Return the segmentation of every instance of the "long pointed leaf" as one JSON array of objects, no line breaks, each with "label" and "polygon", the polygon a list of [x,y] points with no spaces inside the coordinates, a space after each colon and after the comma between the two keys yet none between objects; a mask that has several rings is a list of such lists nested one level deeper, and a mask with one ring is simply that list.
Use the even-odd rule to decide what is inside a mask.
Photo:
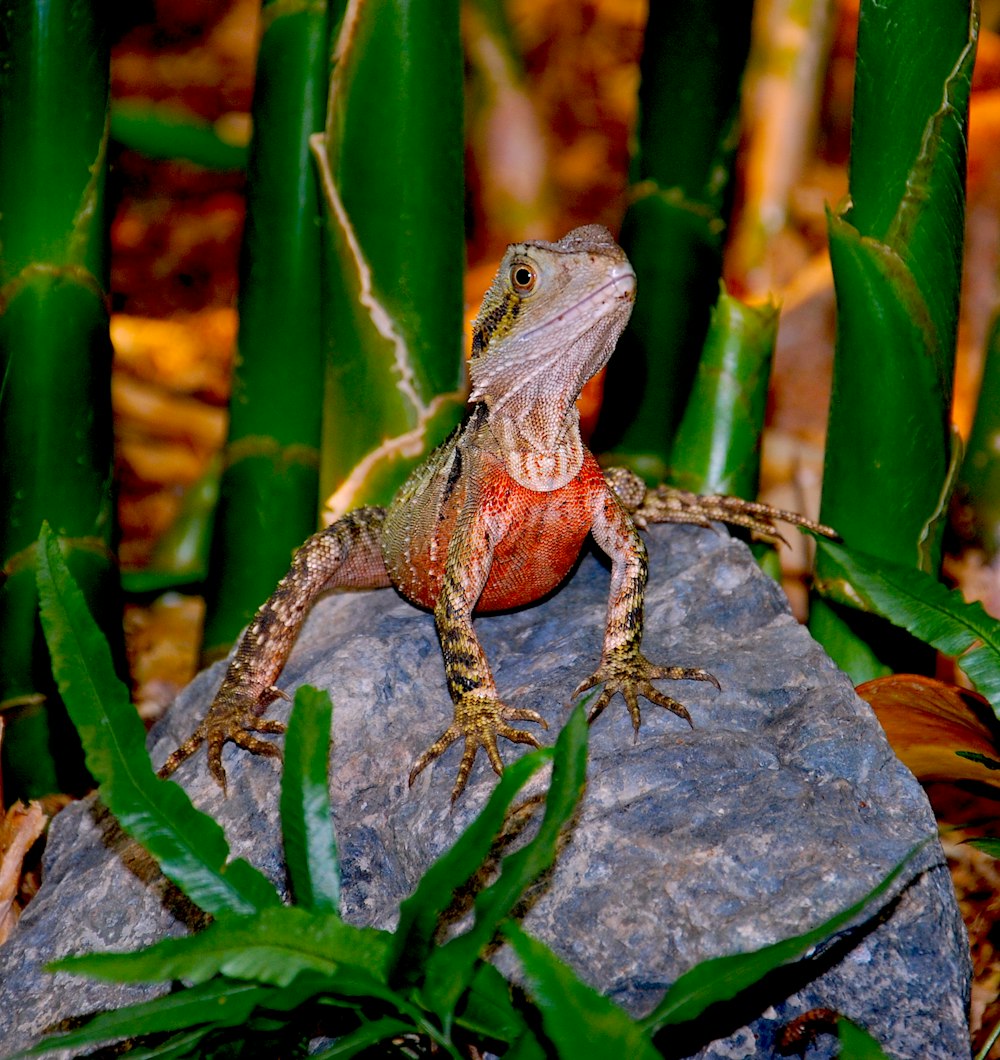
[{"label": "long pointed leaf", "polygon": [[557,853],[560,833],[574,813],[583,791],[586,777],[587,745],[587,726],[582,707],[578,704],[555,744],[552,775],[545,811],[538,833],[528,844],[504,859],[498,879],[478,895],[475,904],[475,922],[471,929],[432,953],[428,961],[425,994],[428,1005],[446,1024],[456,1003],[471,979],[477,958],[521,897],[528,886],[553,864]]},{"label": "long pointed leaf", "polygon": [[541,1014],[545,1033],[556,1047],[559,1057],[568,1059],[583,1056],[627,1057],[631,1060],[657,1060],[660,1056],[643,1027],[616,1004],[587,985],[545,945],[530,936],[516,923],[509,921],[500,928],[521,961],[529,995]]},{"label": "long pointed leaf", "polygon": [[100,796],[125,831],[144,845],[167,876],[204,910],[212,914],[247,913],[279,904],[279,897],[267,878],[242,858],[227,863],[229,849],[220,825],[195,809],[185,791],[176,784],[155,777],[146,748],[144,727],[114,671],[109,649],[63,559],[54,535],[45,523],[38,542],[37,575],[42,623],[52,660],[53,670],[68,710],[84,745],[88,768],[100,784]]},{"label": "long pointed leaf", "polygon": [[826,540],[818,540],[818,550],[823,553],[822,580],[816,584],[820,592],[836,600],[877,613],[944,653],[954,656],[975,686],[990,702],[995,712],[1000,713],[1000,622],[988,615],[978,602],[967,603],[958,590],[949,590],[929,574],[902,566]]},{"label": "long pointed leaf", "polygon": [[196,935],[166,940],[130,953],[98,953],[66,957],[51,964],[50,969],[121,982],[148,982],[184,979],[198,984],[218,974],[275,986],[287,986],[302,973],[317,973],[330,979],[340,976],[349,984],[368,981],[376,994],[381,996],[389,937],[385,932],[348,925],[335,916],[310,913],[299,908],[279,906],[249,917],[227,918],[216,922]]},{"label": "long pointed leaf", "polygon": [[223,1027],[241,1025],[254,1009],[275,993],[274,988],[220,978],[148,1001],[97,1014],[82,1026],[65,1034],[46,1039],[31,1049],[26,1055],[36,1055],[56,1049],[61,1049],[161,1032],[186,1029],[205,1024]]},{"label": "long pointed leaf", "polygon": [[887,891],[928,840],[924,840],[910,851],[883,880],[857,902],[809,931],[747,953],[741,953],[705,960],[680,976],[657,1007],[640,1022],[653,1033],[668,1025],[678,1024],[699,1018],[710,1005],[730,1000],[777,968],[802,958],[810,949],[826,940],[854,920]]},{"label": "long pointed leaf", "polygon": [[450,906],[454,895],[482,866],[503,824],[512,801],[534,773],[553,758],[553,748],[541,748],[518,759],[507,768],[484,808],[453,845],[426,870],[413,894],[401,904],[399,923],[393,937],[390,980],[394,982],[415,983],[422,977],[441,915]]},{"label": "long pointed leaf", "polygon": [[299,906],[312,911],[339,914],[340,902],[340,867],[329,801],[328,776],[331,735],[332,705],[328,693],[302,685],[296,693],[285,740],[280,808],[285,858],[295,900]]}]

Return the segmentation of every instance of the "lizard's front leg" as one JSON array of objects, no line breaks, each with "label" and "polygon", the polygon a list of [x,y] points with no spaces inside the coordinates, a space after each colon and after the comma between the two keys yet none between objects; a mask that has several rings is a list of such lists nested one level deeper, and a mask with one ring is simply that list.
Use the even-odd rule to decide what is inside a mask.
[{"label": "lizard's front leg", "polygon": [[226,741],[232,741],[252,753],[280,757],[280,748],[259,738],[255,733],[281,734],[285,726],[276,720],[260,717],[275,698],[288,698],[275,685],[313,603],[322,593],[335,588],[377,588],[391,585],[379,543],[386,510],[374,507],[357,509],[307,540],[296,552],[290,568],[266,602],[258,610],[242,638],[205,719],[198,726],[192,735],[168,757],[158,775],[168,776],[203,744],[207,742],[209,770],[224,790],[227,785],[220,755]]},{"label": "lizard's front leg", "polygon": [[663,484],[649,489],[638,475],[622,466],[605,469],[605,479],[640,528],[644,528],[650,523],[684,523],[707,527],[714,521],[747,528],[765,539],[783,541],[775,523],[779,521],[802,527],[832,538],[839,537],[832,528],[794,512],[733,496],[720,494],[702,495]]},{"label": "lizard's front leg", "polygon": [[487,581],[492,561],[492,547],[480,512],[467,529],[458,529],[450,542],[444,575],[434,611],[435,622],[441,646],[448,688],[455,707],[453,721],[446,731],[416,761],[409,775],[410,786],[422,770],[456,741],[464,739],[464,749],[451,799],[454,804],[466,786],[478,749],[483,746],[496,773],[502,774],[503,764],[497,745],[497,737],[537,747],[539,742],[530,732],[510,726],[509,721],[531,721],[547,728],[545,720],[534,710],[507,706],[499,698],[490,667],[472,624],[472,613]]},{"label": "lizard's front leg", "polygon": [[646,549],[633,522],[614,493],[609,488],[599,499],[592,527],[592,535],[597,544],[612,560],[611,585],[601,663],[597,671],[576,688],[574,698],[590,688],[603,683],[604,687],[588,716],[591,723],[599,716],[617,692],[622,692],[637,734],[642,722],[637,697],[641,696],[691,722],[688,710],[672,697],[656,689],[651,682],[658,679],[707,681],[719,688],[718,681],[704,669],[654,665],[643,656],[640,649],[644,617],[644,592],[648,570]]}]

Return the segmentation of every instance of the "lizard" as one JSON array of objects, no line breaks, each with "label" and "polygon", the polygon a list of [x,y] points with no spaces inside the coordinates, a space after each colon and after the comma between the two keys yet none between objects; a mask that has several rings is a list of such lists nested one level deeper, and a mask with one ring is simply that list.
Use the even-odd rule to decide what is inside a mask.
[{"label": "lizard", "polygon": [[832,530],[794,513],[724,495],[702,496],[664,486],[648,492],[641,478],[622,468],[603,471],[582,440],[576,400],[584,384],[606,365],[629,318],[636,293],[636,275],[625,254],[602,225],[586,225],[557,240],[511,244],[473,324],[469,404],[463,423],[410,475],[389,506],[356,508],[307,540],[294,555],[290,569],[257,612],[240,641],[206,717],[166,761],[159,774],[166,777],[205,743],[211,775],[226,790],[222,750],[228,740],[252,753],[280,757],[280,748],[257,734],[282,734],[285,724],[262,715],[276,698],[289,698],[275,684],[314,600],[331,590],[393,587],[412,603],[433,613],[454,713],[446,731],[411,765],[409,783],[454,743],[464,743],[451,803],[464,790],[480,747],[498,775],[504,769],[497,738],[538,747],[536,735],[511,723],[548,724],[536,711],[508,705],[499,695],[487,658],[473,628],[473,613],[523,607],[553,591],[572,569],[588,536],[611,560],[610,592],[600,664],[572,695],[603,685],[587,717],[593,724],[616,694],[622,693],[637,737],[641,722],[639,696],[693,724],[687,708],[652,683],[657,680],[719,682],[704,668],[654,665],[641,652],[647,553],[638,529],[651,520],[708,524],[719,519],[777,538],[776,518],[832,535]]}]

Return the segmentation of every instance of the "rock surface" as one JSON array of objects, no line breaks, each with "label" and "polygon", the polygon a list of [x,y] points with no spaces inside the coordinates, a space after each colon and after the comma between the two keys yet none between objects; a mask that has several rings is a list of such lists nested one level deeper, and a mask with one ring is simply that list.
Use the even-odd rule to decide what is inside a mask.
[{"label": "rock surface", "polygon": [[[669,689],[690,708],[696,727],[647,704],[638,742],[619,697],[592,728],[588,787],[579,821],[551,877],[524,922],[597,987],[637,1014],[650,1010],[677,975],[704,958],[758,947],[809,929],[862,896],[936,826],[921,789],[890,750],[870,710],[788,610],[780,590],[754,565],[745,546],[720,532],[665,526],[648,535],[651,565],[644,648],[652,661],[708,668],[723,686],[679,683]],[[493,775],[480,754],[468,789],[452,814],[447,807],[460,752],[454,747],[407,789],[409,764],[445,728],[451,713],[432,619],[386,591],[329,597],[316,607],[279,684],[290,690],[305,682],[330,690],[335,706],[331,793],[344,869],[344,915],[353,922],[387,926],[423,871],[478,811],[494,785]],[[887,915],[843,936],[836,944],[771,978],[748,1009],[719,1011],[713,1041],[673,1039],[671,1055],[726,1059],[774,1056],[776,1031],[791,1018],[819,1005],[840,1011],[875,1033],[890,1057],[953,1060],[970,1055],[966,1022],[969,968],[967,943],[942,853],[934,840],[908,868]],[[33,1040],[44,1025],[64,1016],[135,1000],[141,992],[42,972],[42,963],[66,952],[135,947],[185,929],[155,870],[91,803],[80,803],[58,816],[47,851],[45,884],[0,955],[0,1037],[6,1053]],[[476,626],[507,702],[537,709],[556,730],[566,715],[568,694],[599,660],[608,572],[590,555],[567,584],[548,601],[518,613],[480,618]],[[234,854],[247,857],[280,885],[284,879],[276,826],[279,766],[227,745],[228,799],[210,782],[201,753],[178,771],[195,802],[223,823]],[[194,680],[153,735],[157,765],[203,714],[222,673],[217,666]],[[837,1046],[826,1036],[809,1049],[809,1057],[834,1056]],[[510,761],[521,749],[508,744],[502,751]]]}]

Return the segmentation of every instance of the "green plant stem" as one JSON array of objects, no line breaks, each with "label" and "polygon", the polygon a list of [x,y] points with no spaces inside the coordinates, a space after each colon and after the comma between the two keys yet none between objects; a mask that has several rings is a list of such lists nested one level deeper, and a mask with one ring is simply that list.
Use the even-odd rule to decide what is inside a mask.
[{"label": "green plant stem", "polygon": [[109,55],[102,13],[95,0],[57,0],[37,4],[26,1],[9,5],[0,21],[0,412],[0,555],[6,580],[0,591],[0,635],[4,656],[0,672],[0,700],[7,724],[3,769],[7,798],[34,797],[58,790],[79,791],[89,785],[78,743],[53,690],[46,651],[38,627],[34,542],[44,519],[52,525],[99,621],[121,658],[121,619],[113,554],[112,439],[110,391],[111,352],[107,300],[108,270],[104,208],[109,78]]},{"label": "green plant stem", "polygon": [[711,314],[710,326],[689,401],[675,440],[671,462],[671,483],[694,492],[730,494],[752,499],[757,495],[760,460],[760,441],[764,423],[768,385],[778,325],[778,308],[772,303],[752,307],[731,296],[722,288]]},{"label": "green plant stem", "polygon": [[317,528],[323,370],[321,316],[319,196],[309,151],[309,135],[322,128],[328,69],[328,13],[326,3],[289,5],[273,0],[265,4],[253,110],[254,126],[247,185],[247,221],[242,254],[237,361],[230,404],[230,428],[210,565],[204,642],[209,656],[224,653],[287,568],[293,551]]},{"label": "green plant stem", "polygon": [[616,462],[623,462],[651,481],[662,481],[667,472],[672,441],[686,403],[708,325],[710,309],[717,296],[738,121],[740,83],[749,48],[752,2],[684,0],[678,3],[651,4],[641,63],[639,150],[633,165],[631,202],[622,225],[621,241],[637,272],[638,296],[631,322],[609,367],[602,427],[594,442],[597,449],[613,446]]},{"label": "green plant stem", "polygon": [[[964,186],[968,101],[978,25],[969,0],[863,0],[860,10],[848,209],[830,218],[830,242],[838,309],[838,335],[826,453],[821,520],[837,529],[847,544],[881,558],[937,574],[952,468],[949,418],[964,234]],[[831,654],[858,682],[885,672],[885,667],[921,672],[932,660],[922,649],[878,624],[851,630],[854,619],[820,601],[813,609],[809,626]]]},{"label": "green plant stem", "polygon": [[464,259],[462,73],[457,0],[372,0],[348,8],[336,42],[325,133],[313,139],[326,215],[329,252],[325,260],[324,319],[329,351],[323,423],[321,487],[331,519],[365,503],[386,503],[410,471],[446,435],[461,414],[462,263]]}]

